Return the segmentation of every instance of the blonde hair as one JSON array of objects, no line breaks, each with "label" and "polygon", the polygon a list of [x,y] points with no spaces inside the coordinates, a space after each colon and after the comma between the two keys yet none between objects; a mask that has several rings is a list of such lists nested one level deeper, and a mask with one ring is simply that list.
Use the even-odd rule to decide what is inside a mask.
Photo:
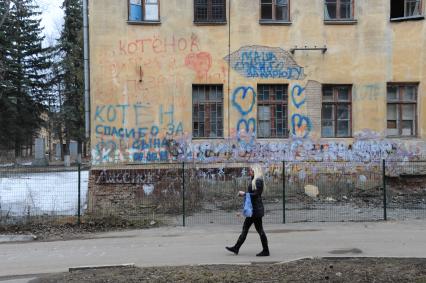
[{"label": "blonde hair", "polygon": [[252,189],[253,191],[257,189],[256,184],[256,180],[259,179],[263,179],[263,172],[262,168],[259,164],[255,164],[251,166],[251,170],[252,169],[254,173],[254,177],[252,181]]}]

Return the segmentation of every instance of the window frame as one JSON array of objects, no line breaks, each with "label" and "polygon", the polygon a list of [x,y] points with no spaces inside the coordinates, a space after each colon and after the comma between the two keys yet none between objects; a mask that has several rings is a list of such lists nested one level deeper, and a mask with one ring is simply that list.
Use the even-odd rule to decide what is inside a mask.
[{"label": "window frame", "polygon": [[290,12],[291,4],[291,0],[287,0],[287,19],[283,20],[280,20],[276,19],[276,0],[271,0],[272,2],[272,19],[263,19],[262,16],[262,0],[259,0],[259,23],[262,24],[291,24]]},{"label": "window frame", "polygon": [[216,20],[212,18],[212,10],[213,5],[212,0],[207,0],[207,17],[205,20],[201,20],[197,19],[197,14],[196,10],[197,6],[196,1],[198,0],[194,0],[193,3],[194,21],[193,19],[194,24],[201,25],[217,25],[226,24],[227,22],[227,1],[223,0],[223,18],[219,20]]},{"label": "window frame", "polygon": [[[289,97],[289,84],[282,84],[277,83],[273,84],[257,84],[257,107],[256,109],[257,113],[256,134],[257,138],[262,139],[286,139],[290,137],[289,120],[289,105],[288,101]],[[275,111],[270,111],[269,124],[270,122],[271,135],[267,137],[265,136],[260,136],[260,119],[259,115],[260,113],[259,108],[262,106],[270,106],[274,106]],[[260,100],[260,87],[269,87],[269,91],[273,90],[276,92],[275,88],[278,86],[282,86],[284,91],[282,100]],[[275,108],[277,105],[281,105],[283,108],[283,118],[282,116],[283,125],[282,129],[283,135],[278,137],[277,132],[277,128],[275,125],[275,135],[272,135],[273,124],[276,123],[277,119],[278,118],[274,117],[276,109]]]},{"label": "window frame", "polygon": [[[409,83],[388,83],[386,91],[386,137],[401,138],[414,138],[418,137],[418,99],[419,95],[418,91],[419,83],[417,82],[413,83]],[[402,109],[404,105],[414,105],[415,109],[414,110],[414,129],[413,127],[414,135],[402,135],[402,128],[403,130],[402,122],[404,121],[402,118],[403,113],[403,109]],[[387,116],[388,112],[388,105],[396,105],[397,117],[397,125],[398,135],[392,135],[388,134],[388,122],[390,121]],[[404,100],[403,96],[405,92],[404,91],[407,86],[415,87],[415,99],[410,101],[411,100]],[[397,87],[397,100],[388,100],[388,91],[389,87]]]},{"label": "window frame", "polygon": [[333,0],[336,1],[336,18],[327,18],[326,15],[327,1],[330,1],[328,0],[324,0],[323,10],[324,18],[324,22],[330,24],[337,23],[352,24],[357,22],[355,18],[355,0],[350,0],[351,13],[350,18],[341,18],[340,12],[341,8],[341,1],[343,0]]},{"label": "window frame", "polygon": [[[223,84],[192,84],[191,107],[191,114],[192,138],[200,140],[205,139],[224,139],[224,89]],[[195,118],[194,111],[194,106],[199,106],[202,104],[204,107],[206,104],[210,106],[214,104],[221,105],[221,115],[216,116],[216,124],[217,129],[221,129],[221,136],[211,137],[209,136],[211,131],[210,127],[210,123],[206,123],[206,121],[210,121],[210,108],[209,111],[209,115],[207,118],[205,113],[204,117],[203,124],[208,126],[210,128],[204,128],[202,137],[201,135],[195,136],[194,133],[194,128],[195,130],[194,123],[200,123],[200,121],[193,119]],[[219,100],[211,101],[207,100],[202,103],[194,103],[194,89],[197,87],[202,87],[209,88],[207,94],[211,93],[210,92],[211,88],[216,87],[221,87],[221,99],[219,103]],[[219,127],[218,123],[218,119],[220,117],[221,127]],[[199,109],[197,113],[199,113]],[[197,131],[199,132],[199,128]],[[207,133],[207,129],[209,130]]]},{"label": "window frame", "polygon": [[[322,86],[321,97],[321,138],[352,138],[353,132],[353,104],[352,100],[353,96],[353,89],[352,91],[353,86],[350,84],[325,84]],[[347,136],[337,136],[338,128],[338,113],[337,109],[339,105],[344,105],[348,106],[349,110],[349,130]],[[333,106],[333,116],[332,120],[334,125],[334,132],[332,136],[324,136],[322,128],[323,128],[323,122],[324,120],[323,115],[323,111],[324,105],[329,105]],[[348,87],[348,97],[347,101],[339,101],[338,96],[338,89],[344,87]],[[333,101],[324,101],[324,88],[332,88],[333,97]]]},{"label": "window frame", "polygon": [[402,0],[404,1],[403,6],[403,16],[401,17],[392,17],[392,1],[390,1],[390,10],[389,8],[390,13],[389,17],[391,22],[405,21],[414,20],[420,20],[424,19],[424,11],[423,13],[424,5],[424,1],[426,0],[419,0],[420,3],[419,8],[419,15],[415,15],[407,16],[406,13],[407,1],[411,1],[409,0]]},{"label": "window frame", "polygon": [[[142,19],[140,20],[130,20],[131,10],[131,3],[130,5],[131,0],[127,0],[128,11],[127,22],[130,24],[158,24],[162,21],[160,19],[161,4],[161,0],[157,0],[158,12],[158,19],[156,20],[147,20],[145,19],[146,11],[146,0],[141,0],[141,7]],[[149,4],[147,5],[151,5],[153,4]]]}]

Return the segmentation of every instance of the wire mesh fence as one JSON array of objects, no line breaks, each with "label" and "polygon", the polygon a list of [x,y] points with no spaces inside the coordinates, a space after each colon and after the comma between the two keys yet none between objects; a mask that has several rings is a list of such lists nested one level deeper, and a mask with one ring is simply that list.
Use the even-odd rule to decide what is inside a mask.
[{"label": "wire mesh fence", "polygon": [[23,167],[14,167],[0,168],[0,225],[24,224],[37,223],[48,223],[53,225],[67,223],[73,223],[78,221],[78,213],[86,209],[89,168],[81,168],[76,166],[68,168],[45,168]]},{"label": "wire mesh fence", "polygon": [[[179,163],[99,166],[90,168],[13,168],[0,168],[0,226],[13,224],[44,223],[54,224],[104,221],[114,225],[139,227],[146,224],[187,225],[220,224],[240,224],[245,220],[241,214],[243,201],[237,191],[246,191],[250,180],[247,172],[253,163]],[[262,162],[265,188],[262,197],[265,208],[264,223],[320,222],[325,221],[372,221],[388,219],[400,220],[426,218],[426,161],[375,161],[366,163],[358,162]]]}]

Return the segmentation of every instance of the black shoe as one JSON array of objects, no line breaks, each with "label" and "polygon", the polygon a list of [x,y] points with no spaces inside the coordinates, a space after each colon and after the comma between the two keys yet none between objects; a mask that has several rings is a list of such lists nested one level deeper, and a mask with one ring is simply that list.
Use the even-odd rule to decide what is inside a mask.
[{"label": "black shoe", "polygon": [[238,255],[239,250],[234,246],[232,247],[226,247],[227,250],[234,253],[236,255]]},{"label": "black shoe", "polygon": [[269,250],[262,250],[262,252],[258,253],[256,256],[260,257],[265,256],[269,256],[270,255]]}]

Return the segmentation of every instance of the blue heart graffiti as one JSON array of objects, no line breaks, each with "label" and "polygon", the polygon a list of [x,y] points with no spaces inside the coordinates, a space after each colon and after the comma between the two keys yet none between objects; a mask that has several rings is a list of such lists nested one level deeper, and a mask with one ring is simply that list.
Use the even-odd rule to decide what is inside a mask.
[{"label": "blue heart graffiti", "polygon": [[[296,100],[301,98],[305,89],[299,85],[295,85],[292,89],[291,94],[292,101],[295,107],[298,109],[306,102],[306,98],[303,97],[300,101]],[[296,97],[297,95],[297,99]]]},{"label": "blue heart graffiti", "polygon": [[[256,94],[255,90],[251,87],[245,87],[241,86],[241,87],[236,88],[234,92],[233,91],[232,101],[232,105],[244,116],[252,112],[254,106],[256,101]],[[241,100],[244,101],[247,99],[251,99],[248,104],[248,108],[246,108],[240,104],[237,100],[238,97],[241,97]]]}]

